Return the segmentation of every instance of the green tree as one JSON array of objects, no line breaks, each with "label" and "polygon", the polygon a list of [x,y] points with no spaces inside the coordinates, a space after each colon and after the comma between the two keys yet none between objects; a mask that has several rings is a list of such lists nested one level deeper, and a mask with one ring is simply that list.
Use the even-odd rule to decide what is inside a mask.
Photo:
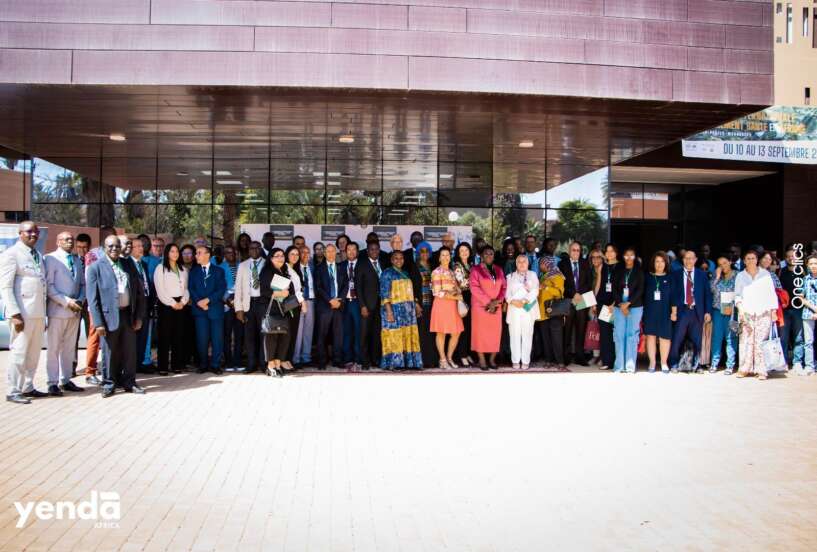
[{"label": "green tree", "polygon": [[549,236],[559,241],[563,248],[571,240],[577,240],[587,245],[596,240],[604,241],[606,237],[606,231],[605,222],[598,211],[594,210],[591,203],[583,199],[573,199],[560,204],[556,222],[553,224]]}]

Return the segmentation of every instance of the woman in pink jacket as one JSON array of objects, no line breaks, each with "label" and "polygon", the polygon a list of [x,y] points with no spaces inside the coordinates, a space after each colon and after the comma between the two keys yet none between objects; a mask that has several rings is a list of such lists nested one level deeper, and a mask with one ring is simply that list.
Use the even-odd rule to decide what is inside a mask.
[{"label": "woman in pink jacket", "polygon": [[[494,257],[495,253],[492,247],[488,246],[482,252],[482,262],[471,270],[469,278],[469,285],[471,289],[471,348],[479,354],[479,362],[481,370],[497,369],[496,356],[500,348],[500,342],[502,330],[502,305],[506,290],[506,281],[502,267],[494,266]],[[490,355],[486,365],[485,353]]]}]

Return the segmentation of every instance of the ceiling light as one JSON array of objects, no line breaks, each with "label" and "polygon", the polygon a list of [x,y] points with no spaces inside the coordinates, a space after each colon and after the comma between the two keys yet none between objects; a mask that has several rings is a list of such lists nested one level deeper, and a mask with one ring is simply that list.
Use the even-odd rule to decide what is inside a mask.
[{"label": "ceiling light", "polygon": [[442,179],[450,179],[454,176],[451,174],[441,174],[440,177]]},{"label": "ceiling light", "polygon": [[113,141],[122,142],[126,140],[126,138],[124,134],[120,133],[112,133],[109,135],[109,139]]},{"label": "ceiling light", "polygon": [[355,139],[353,135],[349,134],[344,134],[339,137],[339,141],[340,143],[349,144],[354,143]]},{"label": "ceiling light", "polygon": [[184,177],[189,175],[189,173],[184,171],[180,171],[176,173],[176,176]]},{"label": "ceiling light", "polygon": [[216,183],[222,185],[241,185],[245,184],[242,181],[238,180],[217,180]]},{"label": "ceiling light", "polygon": [[341,184],[341,182],[337,181],[329,181],[326,183],[330,186],[340,186]]},{"label": "ceiling light", "polygon": [[521,148],[531,148],[534,146],[534,142],[531,140],[523,140],[517,145]]},{"label": "ceiling light", "polygon": [[324,172],[322,171],[314,171],[312,174],[312,176],[317,177],[322,177],[324,176]]},{"label": "ceiling light", "polygon": [[204,175],[209,176],[212,174],[210,170],[204,170],[200,172]]},{"label": "ceiling light", "polygon": [[341,176],[341,173],[339,172],[328,172],[328,176],[331,177],[337,177]]},{"label": "ceiling light", "polygon": [[233,174],[229,171],[225,170],[217,170],[216,173],[217,176],[230,176]]}]

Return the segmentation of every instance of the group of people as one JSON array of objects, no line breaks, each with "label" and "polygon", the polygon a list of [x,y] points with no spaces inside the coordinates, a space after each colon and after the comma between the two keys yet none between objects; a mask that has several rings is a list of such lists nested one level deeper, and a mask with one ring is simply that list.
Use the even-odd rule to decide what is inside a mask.
[{"label": "group of people", "polygon": [[[342,234],[333,243],[308,245],[297,235],[282,249],[269,231],[259,243],[243,232],[234,244],[211,248],[203,237],[181,246],[159,238],[118,236],[112,227],[101,228],[101,245],[93,249],[88,234],[60,233],[56,250],[42,257],[38,251],[39,228],[29,220],[19,225],[19,241],[0,255],[0,292],[11,331],[8,401],[27,404],[33,398],[85,391],[71,381],[77,372],[77,348],[82,322],[87,336],[85,379],[109,398],[117,389],[144,394],[135,373],[166,375],[190,369],[221,374],[222,370],[278,376],[311,364],[324,371],[329,364],[350,370],[413,370],[478,366],[482,370],[498,369],[498,362],[510,362],[515,369],[528,370],[533,360],[556,366],[575,364],[635,373],[639,347],[646,349],[649,372],[716,371],[725,355],[725,374],[768,376],[762,346],[780,326],[785,353],[799,374],[814,372],[814,321],[817,316],[817,254],[806,258],[794,245],[787,249],[785,262],[757,245],[741,253],[739,246],[711,260],[707,245],[697,252],[679,248],[678,253],[658,251],[644,264],[633,247],[620,251],[614,244],[584,246],[576,240],[559,256],[555,239],[546,239],[539,248],[534,236],[506,239],[499,253],[483,240],[457,243],[449,233],[436,250],[416,231],[406,249],[399,234],[389,237],[389,252],[380,250],[381,237],[372,231],[363,247]],[[47,323],[47,392],[35,390],[33,382]]]}]

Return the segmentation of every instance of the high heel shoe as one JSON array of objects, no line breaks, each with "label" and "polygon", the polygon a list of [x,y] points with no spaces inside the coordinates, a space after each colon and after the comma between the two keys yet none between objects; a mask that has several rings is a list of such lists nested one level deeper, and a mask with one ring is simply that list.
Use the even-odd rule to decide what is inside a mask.
[{"label": "high heel shoe", "polygon": [[472,364],[467,357],[462,357],[460,360],[460,362],[461,366],[466,368],[471,367],[471,363]]},{"label": "high heel shoe", "polygon": [[489,370],[489,366],[486,364],[480,364],[479,366],[480,370],[484,371],[488,371]]},{"label": "high heel shoe", "polygon": [[449,358],[448,357],[447,361],[451,369],[456,369],[460,367],[453,359]]},{"label": "high heel shoe", "polygon": [[442,369],[447,370],[451,369],[451,367],[445,359],[441,359],[439,363],[439,368]]}]

